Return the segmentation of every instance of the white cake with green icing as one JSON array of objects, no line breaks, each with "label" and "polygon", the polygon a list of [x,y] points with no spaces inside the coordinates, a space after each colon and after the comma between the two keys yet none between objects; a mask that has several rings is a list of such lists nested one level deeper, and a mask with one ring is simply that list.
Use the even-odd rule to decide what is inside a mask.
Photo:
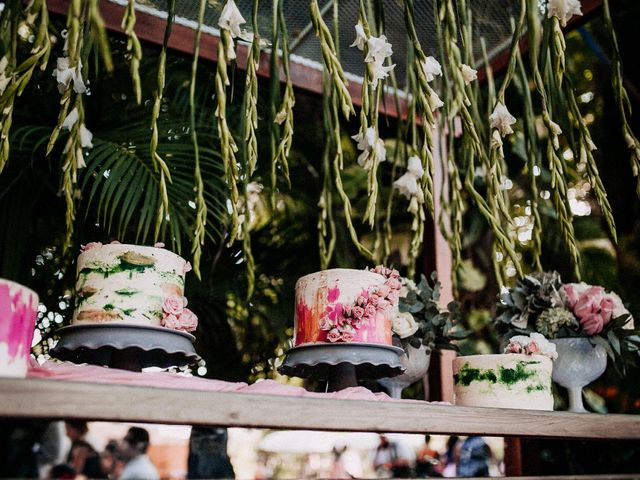
[{"label": "white cake with green icing", "polygon": [[184,295],[184,283],[185,275],[191,268],[189,263],[179,256],[163,248],[115,243],[105,245],[95,242],[85,246],[77,261],[77,270],[75,296],[75,309],[72,323],[76,325],[110,323],[133,324],[162,327],[190,331],[195,330],[198,318],[186,307],[187,301]]},{"label": "white cake with green icing", "polygon": [[554,401],[551,388],[553,361],[557,356],[555,346],[547,341],[542,335],[532,334],[532,337],[522,336],[513,337],[503,354],[478,355],[458,357],[453,363],[455,404],[463,406],[507,408],[538,410],[553,410]]}]

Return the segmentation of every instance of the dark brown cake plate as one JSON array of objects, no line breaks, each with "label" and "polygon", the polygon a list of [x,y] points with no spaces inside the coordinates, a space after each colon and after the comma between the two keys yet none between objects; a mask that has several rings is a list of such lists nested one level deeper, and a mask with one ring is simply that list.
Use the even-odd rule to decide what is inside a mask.
[{"label": "dark brown cake plate", "polygon": [[319,343],[299,346],[288,350],[283,364],[278,369],[281,374],[291,376],[321,380],[327,380],[327,391],[337,391],[358,385],[358,380],[391,377],[401,374],[405,369],[400,360],[404,352],[402,348],[393,346],[362,343]]},{"label": "dark brown cake plate", "polygon": [[149,367],[167,368],[172,367],[181,367],[197,363],[200,359],[193,346],[195,337],[188,333],[167,328],[130,324],[105,323],[101,324],[67,326],[58,330],[60,338],[57,344],[50,352],[56,359],[78,363],[85,363],[134,371]]}]

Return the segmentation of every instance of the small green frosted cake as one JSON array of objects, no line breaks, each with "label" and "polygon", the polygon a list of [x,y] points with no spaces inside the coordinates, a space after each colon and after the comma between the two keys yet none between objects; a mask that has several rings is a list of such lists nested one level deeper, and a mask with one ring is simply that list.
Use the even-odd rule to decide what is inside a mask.
[{"label": "small green frosted cake", "polygon": [[179,256],[163,248],[114,243],[106,245],[91,243],[84,247],[78,258],[73,324],[90,324],[116,322],[157,326],[190,331],[195,330],[198,318],[186,306],[187,302],[184,296],[184,276],[190,269],[190,264]]},{"label": "small green frosted cake", "polygon": [[542,355],[533,355],[510,353],[506,354],[480,355],[459,357],[453,361],[455,405],[482,407],[513,408],[539,410],[553,410],[553,398],[551,390],[553,362],[549,357]]}]

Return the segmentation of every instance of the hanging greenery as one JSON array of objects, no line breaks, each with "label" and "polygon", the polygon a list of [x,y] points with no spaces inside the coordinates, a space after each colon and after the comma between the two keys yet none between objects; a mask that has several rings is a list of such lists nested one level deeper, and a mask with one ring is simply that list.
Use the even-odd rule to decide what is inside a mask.
[{"label": "hanging greenery", "polygon": [[[580,256],[569,198],[577,177],[590,185],[612,240],[618,241],[613,213],[598,167],[598,150],[582,111],[567,55],[565,28],[574,16],[581,14],[579,2],[520,0],[515,10],[504,74],[492,73],[484,39],[479,40],[483,58],[475,58],[477,36],[471,10],[466,0],[435,0],[432,12],[416,12],[415,0],[404,0],[394,7],[380,0],[357,0],[357,24],[344,27],[338,0],[331,3],[331,18],[316,0],[309,0],[310,29],[317,35],[322,63],[323,121],[325,141],[318,163],[319,193],[317,226],[321,268],[331,267],[339,234],[336,218],[344,217],[344,228],[357,252],[365,258],[388,262],[392,254],[392,220],[401,206],[411,227],[405,264],[411,276],[423,247],[427,218],[435,220],[451,248],[455,272],[463,266],[463,221],[470,209],[478,211],[490,232],[491,263],[500,285],[525,273],[524,249],[519,245],[509,184],[516,174],[524,173],[531,233],[527,248],[533,269],[542,269],[542,213],[544,208],[552,208],[577,280],[579,276]],[[233,0],[225,1],[218,18],[217,63],[215,69],[215,112],[205,120],[215,127],[227,190],[226,244],[241,241],[250,297],[255,283],[255,263],[251,250],[252,206],[262,187],[256,181],[265,179],[272,209],[277,210],[280,183],[292,187],[289,163],[293,143],[295,94],[290,40],[284,0],[272,0],[270,17],[260,18],[259,0],[252,0],[250,33],[240,29],[246,22]],[[114,65],[99,0],[70,0],[62,49],[53,72],[60,94],[58,115],[47,145],[47,154],[61,159],[60,191],[66,206],[66,247],[72,244],[77,202],[82,196],[83,168],[92,151],[94,138],[86,123],[93,117],[84,109],[90,76],[112,71]],[[153,237],[175,242],[179,228],[189,231],[194,268],[198,275],[209,232],[210,206],[208,183],[201,161],[210,162],[199,142],[213,133],[204,131],[196,110],[202,38],[208,2],[199,0],[189,87],[189,134],[193,151],[192,186],[193,222],[178,225],[171,217],[179,215],[170,193],[175,171],[163,150],[160,123],[166,99],[167,50],[176,13],[176,0],[166,0],[167,17],[151,105],[149,164],[158,187],[150,197],[138,234],[150,229],[146,222],[153,218]],[[8,0],[0,17],[0,173],[10,159],[14,116],[22,94],[34,80],[49,80],[47,70],[55,38],[45,0],[26,2]],[[631,107],[622,76],[622,65],[608,0],[603,1],[603,18],[612,53],[612,87],[640,196],[640,144],[630,126]],[[136,0],[125,2],[121,26],[126,36],[126,55],[136,105],[145,98],[140,76],[142,49],[136,31]],[[400,57],[388,40],[384,18],[391,7],[402,13],[407,46],[405,78],[396,79],[395,65]],[[229,120],[228,112],[234,100],[229,91],[240,39],[247,50],[240,127]],[[355,34],[351,48],[361,50],[362,78],[358,80],[359,110],[354,105],[352,79],[341,61],[340,45]],[[265,122],[261,122],[259,75],[261,53],[270,53],[270,93]],[[418,13],[434,17],[437,52],[428,51],[417,22]],[[383,138],[390,129],[381,121],[381,110],[392,98],[396,109],[395,138]],[[342,182],[351,166],[360,176],[365,199],[359,199]],[[518,168],[510,164],[506,155],[521,140],[524,163]],[[353,165],[346,131],[354,132],[357,165]],[[259,141],[262,126],[270,139],[269,148],[261,148]],[[270,46],[261,36],[259,26],[270,25]],[[571,158],[584,167],[574,175]],[[527,39],[526,57],[521,51],[523,36]],[[482,85],[476,69],[485,66]],[[268,158],[262,163],[260,155],[268,150]],[[513,94],[522,101],[515,106]]]}]

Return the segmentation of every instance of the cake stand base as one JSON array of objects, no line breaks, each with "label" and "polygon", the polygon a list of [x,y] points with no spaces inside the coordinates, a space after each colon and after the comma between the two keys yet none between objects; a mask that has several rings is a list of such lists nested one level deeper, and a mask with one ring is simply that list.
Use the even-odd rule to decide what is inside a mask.
[{"label": "cake stand base", "polygon": [[402,348],[392,346],[358,343],[345,343],[327,344],[323,343],[299,346],[288,350],[283,365],[278,369],[281,374],[319,380],[327,380],[327,391],[338,391],[345,388],[358,386],[358,379],[376,379],[398,375],[404,371],[404,367],[400,359],[404,352]]},{"label": "cake stand base", "polygon": [[56,359],[78,363],[85,363],[140,372],[143,368],[152,367],[164,368],[181,367],[197,363],[200,359],[193,347],[194,336],[188,333],[160,327],[128,324],[97,324],[93,325],[77,325],[64,327],[59,330],[60,338],[57,344],[50,352]]}]

